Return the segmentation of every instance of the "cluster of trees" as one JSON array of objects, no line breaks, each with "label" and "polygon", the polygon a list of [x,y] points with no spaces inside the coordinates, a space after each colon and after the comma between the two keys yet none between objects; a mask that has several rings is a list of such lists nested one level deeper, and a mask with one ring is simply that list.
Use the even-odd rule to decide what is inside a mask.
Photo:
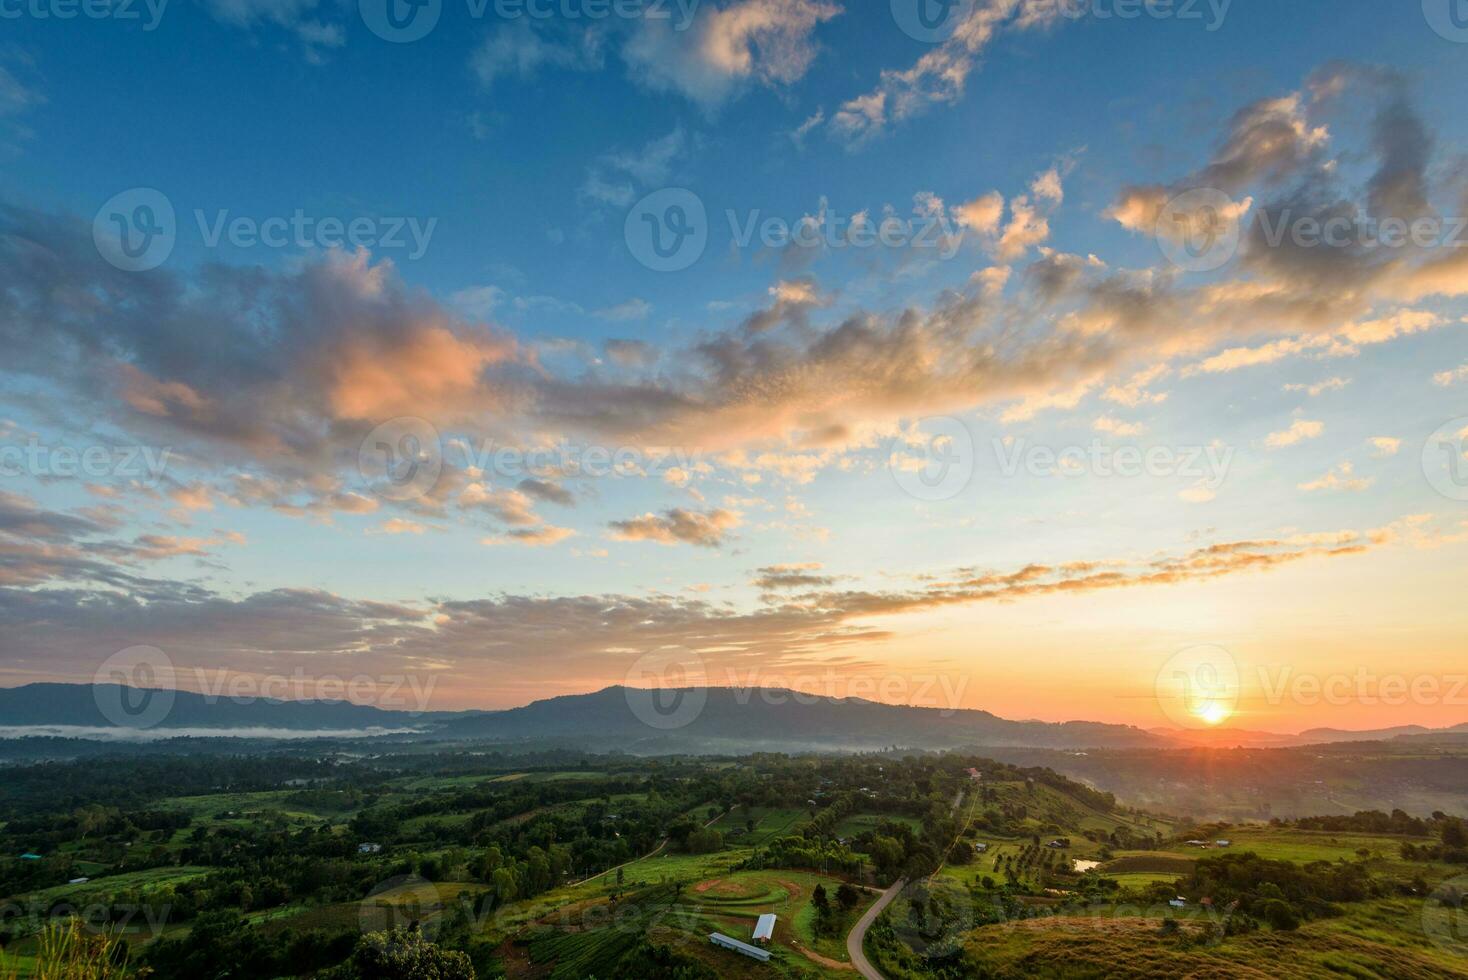
[{"label": "cluster of trees", "polygon": [[323,974],[322,980],[475,980],[476,974],[470,959],[464,952],[445,949],[426,940],[415,930],[395,930],[368,934],[360,938],[347,962]]},{"label": "cluster of trees", "polygon": [[811,903],[814,913],[814,931],[819,936],[837,937],[847,932],[852,914],[861,903],[861,895],[857,888],[843,881],[838,887],[833,900],[824,885],[817,884],[812,893]]},{"label": "cluster of trees", "polygon": [[[1433,835],[1433,822],[1413,817],[1400,809],[1394,809],[1390,814],[1380,811],[1359,811],[1352,815],[1340,815],[1305,817],[1290,821],[1277,818],[1271,820],[1271,825],[1279,827],[1293,827],[1304,830],[1335,832],[1349,832],[1427,837]],[[1438,813],[1434,815],[1434,821],[1447,818],[1444,814]]]},{"label": "cluster of trees", "polygon": [[[532,844],[521,858],[507,858],[498,846],[492,846],[472,861],[476,875],[491,887],[495,905],[502,905],[517,899],[530,898],[549,890],[564,881],[570,871],[573,858],[570,849],[559,845],[543,848]],[[419,874],[430,880],[451,880],[455,877],[453,868],[443,868],[441,859],[437,868],[420,864]]]},{"label": "cluster of trees", "polygon": [[1239,912],[1262,920],[1279,929],[1295,928],[1302,920],[1329,917],[1340,913],[1335,903],[1363,901],[1386,893],[1386,885],[1372,877],[1364,864],[1343,862],[1314,862],[1301,866],[1286,861],[1263,859],[1252,853],[1234,853],[1198,860],[1191,875],[1177,881],[1180,893],[1196,901],[1209,899],[1219,908],[1236,904]]},{"label": "cluster of trees", "polygon": [[178,938],[161,937],[147,946],[142,954],[143,962],[161,980],[213,977],[228,969],[230,977],[240,980],[268,980],[275,977],[307,974],[334,966],[342,962],[353,950],[358,934],[353,930],[341,929],[336,931],[316,930],[298,932],[288,929],[270,933],[249,926],[236,909],[219,909],[200,914],[188,934]]},{"label": "cluster of trees", "polygon": [[784,836],[769,841],[767,845],[741,864],[741,868],[755,869],[766,868],[794,868],[852,875],[859,874],[863,865],[862,859],[847,846],[835,840],[810,839],[798,836]]}]

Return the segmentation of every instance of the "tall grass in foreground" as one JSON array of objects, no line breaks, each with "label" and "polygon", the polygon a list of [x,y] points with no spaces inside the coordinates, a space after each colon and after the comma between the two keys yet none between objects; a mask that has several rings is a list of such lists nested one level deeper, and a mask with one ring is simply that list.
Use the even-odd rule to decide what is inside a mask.
[{"label": "tall grass in foreground", "polygon": [[[83,929],[79,920],[72,918],[65,923],[51,923],[40,935],[34,971],[29,974],[30,980],[121,980],[125,978],[143,976],[139,971],[129,971],[127,948],[120,938],[108,933],[90,933]],[[0,980],[19,980],[19,969],[0,958]]]}]

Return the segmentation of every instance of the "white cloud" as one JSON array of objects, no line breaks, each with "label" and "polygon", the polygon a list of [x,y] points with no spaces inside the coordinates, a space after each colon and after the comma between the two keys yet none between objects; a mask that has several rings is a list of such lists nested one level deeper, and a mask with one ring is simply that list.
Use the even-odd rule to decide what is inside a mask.
[{"label": "white cloud", "polygon": [[652,305],[641,297],[635,297],[618,304],[597,310],[595,315],[603,319],[615,321],[632,321],[645,319],[651,313]]},{"label": "white cloud", "polygon": [[1093,427],[1096,431],[1121,437],[1132,437],[1140,435],[1145,431],[1144,426],[1139,423],[1128,423],[1109,416],[1101,416],[1094,420]]},{"label": "white cloud", "polygon": [[1338,377],[1333,377],[1319,382],[1306,384],[1302,383],[1293,383],[1284,385],[1282,390],[1288,393],[1304,393],[1311,397],[1317,397],[1325,392],[1342,390],[1350,384],[1350,379]]},{"label": "white cloud", "polygon": [[484,38],[471,56],[470,67],[482,86],[490,89],[500,78],[509,77],[528,79],[546,67],[580,71],[598,70],[604,62],[602,50],[604,35],[599,31],[587,31],[578,38],[547,38],[531,19],[525,18],[506,23]]},{"label": "white cloud", "polygon": [[1437,386],[1447,387],[1468,377],[1468,361],[1454,369],[1435,374],[1433,380]]},{"label": "white cloud", "polygon": [[1316,480],[1298,484],[1298,489],[1305,492],[1330,491],[1336,490],[1354,492],[1364,491],[1372,485],[1373,480],[1369,478],[1359,478],[1354,475],[1354,466],[1349,462],[1343,462]]},{"label": "white cloud", "polygon": [[653,89],[676,91],[710,110],[722,104],[746,84],[756,83],[773,88],[787,86],[805,76],[820,50],[813,37],[816,26],[841,14],[840,6],[815,0],[739,0],[721,8],[707,6],[701,9],[692,26],[681,33],[669,19],[643,18],[621,52],[635,81]]},{"label": "white cloud", "polygon": [[1404,443],[1401,439],[1392,437],[1378,436],[1367,440],[1372,445],[1377,455],[1383,457],[1395,456],[1399,451]]},{"label": "white cloud", "polygon": [[1265,443],[1269,448],[1282,448],[1297,444],[1305,440],[1318,438],[1324,432],[1324,422],[1296,419],[1288,429],[1272,433],[1266,438]]},{"label": "white cloud", "polygon": [[590,167],[579,193],[585,199],[616,208],[626,208],[636,197],[639,190],[660,185],[669,181],[675,162],[686,152],[688,140],[682,126],[676,126],[670,133],[649,142],[636,152],[616,151],[603,155]]}]

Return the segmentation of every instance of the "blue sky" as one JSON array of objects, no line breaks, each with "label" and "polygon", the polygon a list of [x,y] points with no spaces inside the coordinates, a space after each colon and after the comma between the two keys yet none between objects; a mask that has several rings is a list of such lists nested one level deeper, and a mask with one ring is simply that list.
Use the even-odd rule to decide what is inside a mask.
[{"label": "blue sky", "polygon": [[[1065,17],[1047,0],[980,0],[954,8],[950,40],[929,44],[903,33],[894,5],[791,0],[705,1],[682,33],[639,19],[505,19],[450,1],[426,38],[396,45],[370,31],[357,4],[246,0],[167,4],[159,21],[37,18],[55,4],[27,0],[0,47],[0,238],[6,245],[0,445],[171,449],[163,477],[65,476],[29,464],[3,478],[4,624],[31,637],[3,657],[1,678],[86,679],[113,650],[146,643],[183,669],[419,671],[450,680],[453,705],[502,704],[624,680],[639,658],[673,649],[718,679],[731,670],[1004,677],[964,702],[1013,714],[1154,722],[1132,700],[1174,649],[1222,643],[1244,664],[1338,664],[1341,644],[1322,623],[1349,623],[1355,662],[1447,660],[1463,614],[1420,604],[1446,592],[1468,512],[1424,470],[1424,444],[1465,409],[1464,274],[1453,244],[1367,251],[1262,242],[1260,216],[1430,219],[1451,230],[1465,203],[1465,48],[1413,4],[1247,2],[1123,20],[1110,0]],[[613,478],[475,471],[463,450],[560,444],[678,455],[681,467]],[[402,417],[429,421],[445,476],[421,496],[393,500],[359,470],[364,437]],[[940,247],[797,248],[738,243],[733,227],[888,215]],[[686,269],[657,272],[628,239],[648,195],[671,188],[703,207],[709,244]],[[1161,223],[1182,194],[1201,188],[1225,201],[1244,243],[1208,271],[1171,264]],[[175,212],[166,259],[140,272],[117,268],[93,241],[94,222],[133,214],[142,187]],[[242,218],[247,229],[300,214],[312,221],[363,222],[373,240],[361,251],[209,239],[204,227]],[[1034,448],[1162,451],[1161,472],[1120,479],[1085,461],[1070,476],[1002,473],[1002,457]],[[948,424],[965,433],[962,487],[935,496],[910,478],[931,470]],[[1018,650],[1064,665],[1101,699],[1048,691],[1045,671],[1014,672]],[[1313,712],[1279,703],[1258,707],[1258,724],[1296,725]],[[1371,720],[1357,703],[1336,707],[1332,722]],[[1364,574],[1368,600],[1347,601]],[[1074,622],[1106,624],[1078,639]]]}]

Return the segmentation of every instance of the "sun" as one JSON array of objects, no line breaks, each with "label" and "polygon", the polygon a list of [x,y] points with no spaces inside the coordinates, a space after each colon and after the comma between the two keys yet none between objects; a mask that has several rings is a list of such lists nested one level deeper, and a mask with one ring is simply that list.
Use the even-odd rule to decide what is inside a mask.
[{"label": "sun", "polygon": [[1199,705],[1194,712],[1198,718],[1208,725],[1217,726],[1230,718],[1232,713],[1227,704],[1220,700],[1208,700]]}]

